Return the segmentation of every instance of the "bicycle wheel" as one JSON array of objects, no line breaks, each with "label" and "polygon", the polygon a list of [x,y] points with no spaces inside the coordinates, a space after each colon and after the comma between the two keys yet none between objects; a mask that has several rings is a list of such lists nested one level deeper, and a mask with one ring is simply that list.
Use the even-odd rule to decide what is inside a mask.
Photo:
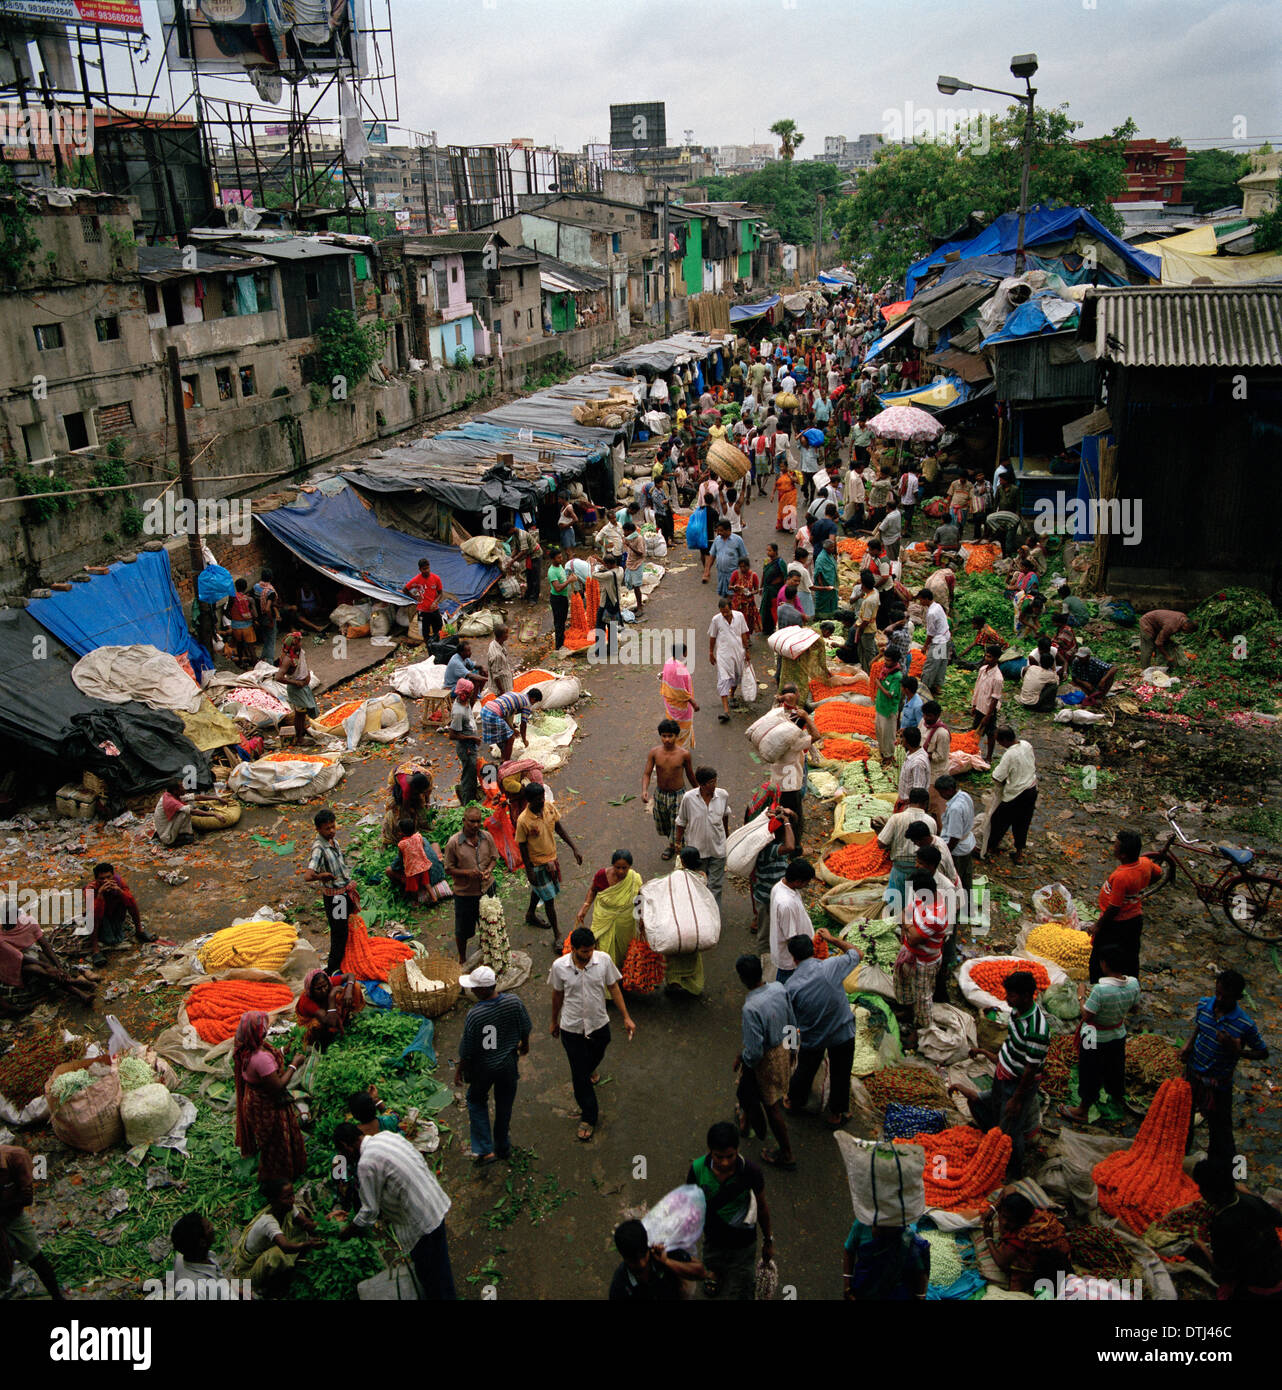
[{"label": "bicycle wheel", "polygon": [[1228,919],[1236,929],[1252,939],[1270,943],[1282,941],[1282,879],[1253,873],[1245,873],[1230,880],[1221,892],[1221,905]]}]

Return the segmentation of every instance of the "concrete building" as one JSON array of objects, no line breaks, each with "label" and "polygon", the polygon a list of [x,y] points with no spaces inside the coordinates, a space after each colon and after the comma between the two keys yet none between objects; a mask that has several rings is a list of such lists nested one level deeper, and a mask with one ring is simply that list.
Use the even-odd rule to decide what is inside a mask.
[{"label": "concrete building", "polygon": [[154,362],[144,288],[138,277],[138,251],[132,232],[138,204],[115,195],[30,190],[31,229],[41,249],[0,302],[5,327],[0,339],[0,390],[6,459],[22,466],[40,465],[50,473],[57,458],[89,450],[115,436],[163,426],[165,407]]},{"label": "concrete building", "polygon": [[1252,154],[1250,171],[1237,182],[1243,193],[1243,215],[1249,219],[1263,218],[1279,207],[1279,184],[1282,180],[1282,152],[1266,154]]},{"label": "concrete building", "polygon": [[825,136],[823,154],[815,158],[834,165],[845,172],[872,167],[876,154],[883,144],[883,137],[878,133],[864,133],[855,140],[849,140],[843,136]]}]

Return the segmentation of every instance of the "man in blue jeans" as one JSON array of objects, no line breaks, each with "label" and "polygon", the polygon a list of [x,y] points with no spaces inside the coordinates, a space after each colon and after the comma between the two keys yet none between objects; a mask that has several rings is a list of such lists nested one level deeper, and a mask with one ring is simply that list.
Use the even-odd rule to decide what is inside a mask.
[{"label": "man in blue jeans", "polygon": [[[482,964],[473,971],[460,977],[460,985],[473,991],[478,1001],[468,1014],[463,1031],[454,1084],[468,1083],[467,1099],[473,1159],[479,1167],[510,1156],[509,1126],[518,1084],[518,1056],[528,1054],[531,1023],[526,1007],[517,996],[496,992],[497,980],[494,970]],[[491,1088],[494,1094],[494,1126],[491,1132],[488,1104]]]}]

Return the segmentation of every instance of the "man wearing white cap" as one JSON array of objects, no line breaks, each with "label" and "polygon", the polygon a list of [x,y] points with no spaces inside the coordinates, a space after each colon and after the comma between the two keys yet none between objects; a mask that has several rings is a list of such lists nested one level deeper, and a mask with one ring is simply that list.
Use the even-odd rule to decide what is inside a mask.
[{"label": "man wearing white cap", "polygon": [[[509,1126],[518,1084],[518,1056],[528,1054],[531,1022],[525,1006],[515,994],[496,993],[497,977],[491,967],[481,964],[469,974],[460,975],[459,986],[473,991],[478,1002],[472,1007],[465,1021],[454,1080],[454,1085],[468,1084],[467,1099],[473,1159],[479,1167],[510,1156]],[[489,1093],[494,1091],[494,1122],[492,1132],[489,1114]]]}]

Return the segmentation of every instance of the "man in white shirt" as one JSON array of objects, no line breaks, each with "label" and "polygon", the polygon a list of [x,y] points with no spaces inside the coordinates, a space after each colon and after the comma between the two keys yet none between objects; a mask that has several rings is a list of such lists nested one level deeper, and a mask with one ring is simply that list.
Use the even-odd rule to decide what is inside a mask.
[{"label": "man in white shirt", "polygon": [[755,394],[750,388],[741,405],[741,418],[751,425],[758,407],[758,402]]},{"label": "man in white shirt", "polygon": [[611,1039],[609,1019],[605,1001],[607,992],[619,1011],[629,1042],[637,1031],[619,985],[621,973],[608,954],[595,949],[595,938],[590,928],[578,927],[570,934],[570,951],[554,961],[547,980],[552,990],[551,1035],[561,1040],[569,1062],[574,1095],[581,1112],[577,1136],[582,1143],[590,1141],[600,1116],[594,1085],[599,1066]]},{"label": "man in white shirt", "polygon": [[787,948],[788,939],[798,935],[814,936],[814,927],[799,891],[815,877],[813,866],[802,858],[790,862],[782,879],[770,891],[770,957],[776,969],[776,980],[784,982],[795,971],[796,963]]},{"label": "man in white shirt", "polygon": [[899,736],[906,753],[900,772],[898,787],[898,800],[900,808],[907,805],[909,794],[914,788],[923,788],[929,791],[931,776],[930,757],[923,747],[921,730],[916,725],[902,728]]},{"label": "man in white shirt", "polygon": [[707,875],[708,885],[720,909],[725,867],[726,844],[730,818],[728,793],[717,786],[717,772],[711,767],[700,767],[695,771],[696,787],[685,793],[677,813],[675,844],[678,850],[687,845],[700,855],[699,870]]},{"label": "man in white shirt", "polygon": [[1059,678],[1052,646],[1052,654],[1043,657],[1035,651],[1030,657],[1022,676],[1018,699],[1022,706],[1047,713],[1053,706],[1058,689]]},{"label": "man in white shirt", "polygon": [[845,506],[842,518],[844,527],[848,535],[863,524],[866,489],[864,481],[859,470],[852,464],[844,475],[843,496]]},{"label": "man in white shirt", "polygon": [[925,623],[927,638],[927,655],[920,679],[921,686],[927,688],[936,700],[940,700],[948,666],[948,653],[951,631],[947,613],[930,589],[923,588],[916,596],[918,600],[926,604]]},{"label": "man in white shirt", "polygon": [[897,501],[893,501],[878,525],[877,531],[886,548],[890,560],[898,560],[903,528],[902,517]]},{"label": "man in white shirt", "polygon": [[594,540],[600,551],[602,558],[621,557],[623,553],[623,533],[619,527],[613,519],[608,519],[604,525],[595,533]]},{"label": "man in white shirt", "polygon": [[385,1131],[370,1135],[363,1134],[354,1123],[346,1122],[336,1127],[333,1138],[337,1151],[355,1171],[361,1206],[352,1221],[338,1233],[341,1240],[364,1234],[380,1219],[390,1227],[402,1251],[409,1254],[424,1300],[455,1301],[456,1295],[449,1259],[445,1218],[452,1204],[419,1151],[400,1133]]},{"label": "man in white shirt", "polygon": [[790,371],[781,378],[780,386],[783,393],[791,394],[795,394],[796,388],[796,381]]},{"label": "man in white shirt", "polygon": [[208,1218],[193,1211],[181,1217],[172,1228],[171,1239],[176,1253],[172,1271],[172,1298],[176,1301],[227,1301],[234,1299],[237,1286],[223,1274],[218,1260],[211,1252],[215,1232]]},{"label": "man in white shirt", "polygon": [[904,809],[889,816],[878,834],[878,842],[886,851],[892,863],[884,899],[901,910],[907,882],[915,865],[916,847],[906,834],[907,828],[916,821],[926,822],[933,835],[937,826],[928,813],[929,795],[924,788],[913,788],[908,795],[908,803]]},{"label": "man in white shirt", "polygon": [[996,729],[996,742],[1004,751],[992,774],[993,781],[1002,787],[1002,799],[992,814],[985,860],[992,858],[1007,828],[1011,828],[1013,837],[1012,862],[1019,863],[1026,845],[1028,832],[1038,795],[1035,755],[1031,743],[1017,739],[1014,730],[1007,724]]},{"label": "man in white shirt", "polygon": [[947,773],[936,780],[935,788],[945,803],[939,832],[950,852],[958,880],[967,896],[968,906],[973,878],[973,856],[976,845],[973,829],[975,816],[973,798],[961,789],[956,779]]}]

